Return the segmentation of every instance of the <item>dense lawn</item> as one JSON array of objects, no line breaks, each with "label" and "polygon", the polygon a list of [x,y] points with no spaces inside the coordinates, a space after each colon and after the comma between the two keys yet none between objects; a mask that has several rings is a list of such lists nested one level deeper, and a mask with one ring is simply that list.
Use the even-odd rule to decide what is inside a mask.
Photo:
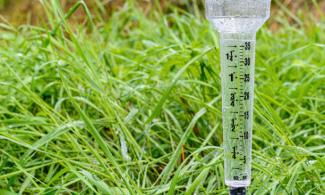
[{"label": "dense lawn", "polygon": [[[49,27],[44,28],[25,25],[17,28],[1,23],[0,44],[0,190],[0,194],[12,192],[27,194],[178,194],[188,193],[207,194],[228,194],[223,181],[223,154],[222,143],[220,73],[218,41],[217,35],[203,16],[193,15],[173,7],[167,15],[153,9],[146,17],[141,10],[129,5],[114,13],[110,20],[98,20],[101,12],[97,12],[97,21],[78,26],[60,19],[62,14],[56,4],[52,2],[47,8]],[[249,191],[258,194],[323,194],[325,190],[325,17],[318,22],[299,17],[295,18],[296,24],[288,24],[285,18],[274,16],[272,20],[280,24],[280,29],[273,33],[265,27],[258,33],[253,148],[253,181]],[[75,7],[65,14],[66,20],[75,11]]]}]

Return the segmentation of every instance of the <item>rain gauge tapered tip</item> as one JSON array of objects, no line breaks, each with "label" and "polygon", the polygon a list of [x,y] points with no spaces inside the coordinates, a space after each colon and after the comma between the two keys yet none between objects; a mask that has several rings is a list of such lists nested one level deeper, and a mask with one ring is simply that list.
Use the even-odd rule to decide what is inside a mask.
[{"label": "rain gauge tapered tip", "polygon": [[208,18],[220,34],[221,73],[222,85],[222,103],[223,127],[225,160],[224,167],[225,182],[231,189],[231,194],[246,194],[245,188],[249,186],[251,181],[251,156],[252,134],[253,111],[254,89],[254,78],[256,34],[257,30],[262,26],[269,17],[271,0],[206,0],[206,14]]}]

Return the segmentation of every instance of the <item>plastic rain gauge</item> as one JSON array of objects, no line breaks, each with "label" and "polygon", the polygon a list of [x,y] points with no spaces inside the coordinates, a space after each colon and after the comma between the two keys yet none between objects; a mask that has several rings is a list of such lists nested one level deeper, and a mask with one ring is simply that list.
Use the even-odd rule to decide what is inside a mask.
[{"label": "plastic rain gauge", "polygon": [[270,13],[270,0],[206,0],[206,13],[207,17],[220,34],[221,73],[222,83],[222,103],[224,146],[225,155],[224,164],[224,173],[226,185],[230,187],[230,194],[245,194],[251,180],[251,153],[253,112],[255,55],[256,35],[257,30],[262,26],[269,17]]}]

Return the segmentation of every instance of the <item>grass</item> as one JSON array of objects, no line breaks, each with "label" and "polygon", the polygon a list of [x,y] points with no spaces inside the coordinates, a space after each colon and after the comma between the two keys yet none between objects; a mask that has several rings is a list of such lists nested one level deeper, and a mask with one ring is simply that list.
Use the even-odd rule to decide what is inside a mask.
[{"label": "grass", "polygon": [[[41,27],[26,25],[14,27],[6,23],[1,24],[0,73],[0,190],[1,194],[175,194],[227,194],[228,190],[223,181],[223,156],[222,141],[219,51],[217,35],[205,19],[196,12],[196,16],[174,7],[167,15],[154,8],[147,17],[131,1],[107,21],[100,19],[100,10],[93,19],[89,12],[86,25],[72,26],[68,19],[78,9],[88,10],[81,2],[64,14],[56,0],[42,1],[47,14],[48,25]],[[253,180],[249,192],[256,194],[321,194],[325,192],[325,134],[325,65],[325,16],[316,22],[306,15],[295,16],[300,23],[293,25],[286,22],[285,18],[280,15],[272,18],[282,26],[277,32],[271,32],[265,27],[258,33],[253,150]]]}]

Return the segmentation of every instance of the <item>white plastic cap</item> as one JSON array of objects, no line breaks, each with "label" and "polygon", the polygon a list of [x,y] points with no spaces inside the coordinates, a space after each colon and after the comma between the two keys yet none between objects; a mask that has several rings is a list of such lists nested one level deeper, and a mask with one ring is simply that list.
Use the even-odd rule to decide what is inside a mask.
[{"label": "white plastic cap", "polygon": [[219,31],[257,31],[264,23],[268,19],[270,15],[270,8],[271,0],[206,0],[206,15],[208,19],[212,22]]}]

